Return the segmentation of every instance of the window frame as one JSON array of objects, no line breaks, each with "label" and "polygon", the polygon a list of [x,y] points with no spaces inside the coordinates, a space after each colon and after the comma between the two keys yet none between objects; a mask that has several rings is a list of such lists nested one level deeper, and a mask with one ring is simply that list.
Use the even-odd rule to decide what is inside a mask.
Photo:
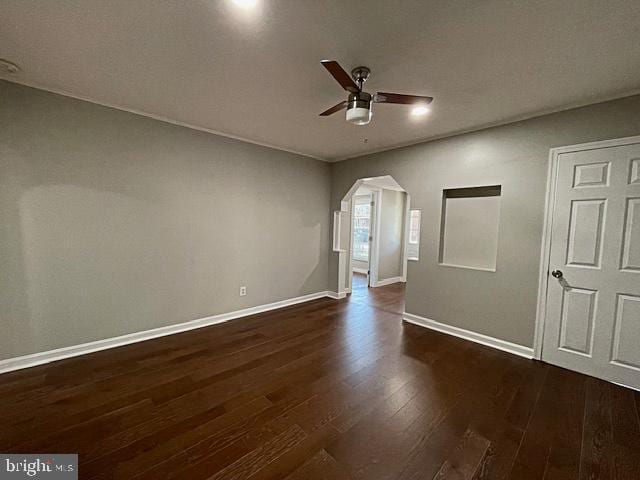
[{"label": "window frame", "polygon": [[[422,209],[410,208],[408,214],[408,223],[407,246],[408,253],[407,254],[407,260],[412,261],[419,261],[420,240],[422,221]],[[413,228],[414,213],[417,214],[417,228]],[[412,233],[415,232],[416,239],[412,242]],[[415,250],[415,255],[411,254],[411,250]]]},{"label": "window frame", "polygon": [[[417,209],[410,209],[409,214],[409,237],[408,237],[410,245],[419,245],[420,241],[421,221],[421,210]],[[417,220],[417,226],[415,229],[413,223],[414,218],[418,219]],[[412,241],[412,234],[415,233],[415,241]],[[418,214],[414,217],[414,213]]]},{"label": "window frame", "polygon": [[[371,253],[370,251],[371,243],[369,240],[372,234],[371,229],[372,208],[371,205],[372,200],[370,195],[366,197],[362,197],[362,201],[358,202],[358,198],[354,198],[352,221],[352,253],[351,257],[353,261],[369,262]],[[362,229],[365,227],[356,227],[357,219],[368,219],[369,224],[366,228],[368,232],[366,246],[367,244],[367,252],[366,256],[360,255],[356,252],[356,247],[355,234],[356,228]],[[360,215],[356,215],[357,207],[365,205],[368,207],[368,216]],[[365,242],[359,242],[360,244]]]}]

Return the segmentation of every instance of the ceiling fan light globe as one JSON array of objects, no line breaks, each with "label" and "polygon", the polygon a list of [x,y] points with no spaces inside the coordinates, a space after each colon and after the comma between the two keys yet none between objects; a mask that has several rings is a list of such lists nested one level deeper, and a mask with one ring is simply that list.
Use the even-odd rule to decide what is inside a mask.
[{"label": "ceiling fan light globe", "polygon": [[413,116],[422,116],[427,114],[430,112],[430,108],[428,105],[424,104],[417,104],[419,105],[414,106],[411,112],[412,117]]},{"label": "ceiling fan light globe", "polygon": [[372,114],[371,109],[367,108],[357,107],[349,108],[346,113],[346,120],[351,123],[358,125],[364,125],[368,124],[371,120]]},{"label": "ceiling fan light globe", "polygon": [[257,3],[257,0],[232,0],[234,4],[241,8],[245,9],[249,9],[255,7]]}]

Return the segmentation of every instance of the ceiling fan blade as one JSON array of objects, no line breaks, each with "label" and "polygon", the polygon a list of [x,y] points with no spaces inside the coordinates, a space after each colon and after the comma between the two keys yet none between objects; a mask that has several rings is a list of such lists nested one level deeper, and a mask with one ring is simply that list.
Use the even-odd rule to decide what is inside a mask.
[{"label": "ceiling fan blade", "polygon": [[425,96],[409,95],[393,93],[382,92],[378,92],[374,97],[374,102],[379,103],[406,104],[404,105],[428,104],[433,101],[433,97]]},{"label": "ceiling fan blade", "polygon": [[351,77],[336,61],[328,60],[324,60],[320,62],[327,70],[345,90],[353,93],[357,93],[360,89],[358,87]]},{"label": "ceiling fan blade", "polygon": [[347,101],[343,101],[321,113],[320,116],[328,116],[339,111],[345,109],[348,103]]}]

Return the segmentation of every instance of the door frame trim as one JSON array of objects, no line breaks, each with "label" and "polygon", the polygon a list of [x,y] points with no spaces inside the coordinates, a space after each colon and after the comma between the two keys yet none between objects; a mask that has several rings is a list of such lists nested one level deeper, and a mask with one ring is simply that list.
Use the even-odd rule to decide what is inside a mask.
[{"label": "door frame trim", "polygon": [[[379,240],[379,231],[376,232],[377,218],[378,214],[377,210],[380,203],[381,189],[369,187],[370,192],[370,203],[374,203],[374,208],[370,210],[370,218],[369,235],[372,239],[369,243],[369,251],[367,263],[367,271],[363,272],[367,275],[368,286],[373,286],[372,284],[377,282],[377,264],[378,258],[376,250]],[[345,290],[347,294],[352,292],[353,272],[356,271],[353,267],[353,239],[354,233],[355,191],[349,200],[351,220],[350,218],[348,260],[347,264],[348,280]]]},{"label": "door frame trim", "polygon": [[542,361],[542,354],[547,301],[551,246],[551,236],[555,203],[559,158],[560,154],[636,144],[640,144],[640,135],[633,136],[585,143],[559,147],[551,148],[549,154],[547,181],[544,215],[544,220],[541,244],[537,305],[534,335],[534,358]]}]

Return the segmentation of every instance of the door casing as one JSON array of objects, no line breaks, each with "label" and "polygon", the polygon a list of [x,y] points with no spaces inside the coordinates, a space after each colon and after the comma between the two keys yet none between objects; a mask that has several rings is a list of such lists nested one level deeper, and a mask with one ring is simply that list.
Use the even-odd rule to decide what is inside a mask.
[{"label": "door casing", "polygon": [[[378,208],[381,203],[381,189],[370,188],[371,192],[371,201],[374,205],[370,212],[370,226],[369,235],[371,239],[369,243],[368,267],[369,273],[367,276],[368,286],[371,286],[377,283],[379,243],[379,229],[377,229],[379,214]],[[348,283],[345,289],[345,293],[351,293],[353,288],[352,286],[353,274],[353,221],[355,206],[353,195],[350,200],[350,205],[349,209],[351,217],[350,223],[349,244],[347,267],[349,273],[348,278]]]}]

